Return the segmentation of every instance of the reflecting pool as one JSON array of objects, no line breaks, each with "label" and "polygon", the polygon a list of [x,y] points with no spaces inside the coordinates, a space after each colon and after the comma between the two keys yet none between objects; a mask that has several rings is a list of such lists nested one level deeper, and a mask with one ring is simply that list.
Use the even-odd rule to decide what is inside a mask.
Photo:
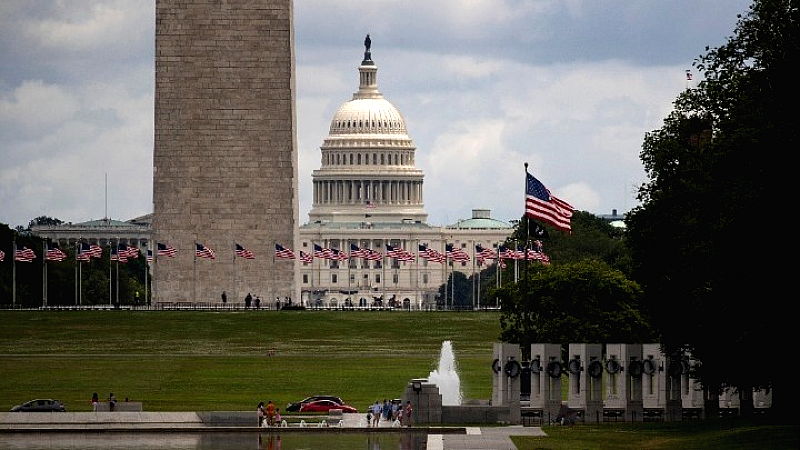
[{"label": "reflecting pool", "polygon": [[25,433],[0,433],[0,449],[37,450],[113,450],[120,449],[147,450],[154,449],[175,450],[179,449],[194,450],[228,450],[232,449],[255,450],[307,450],[323,448],[327,450],[348,450],[355,449],[378,450],[420,450],[426,448],[427,436],[426,432],[369,433],[305,432],[282,433],[276,432],[220,432],[211,431],[202,433],[164,432],[111,432],[69,433],[53,432]]}]

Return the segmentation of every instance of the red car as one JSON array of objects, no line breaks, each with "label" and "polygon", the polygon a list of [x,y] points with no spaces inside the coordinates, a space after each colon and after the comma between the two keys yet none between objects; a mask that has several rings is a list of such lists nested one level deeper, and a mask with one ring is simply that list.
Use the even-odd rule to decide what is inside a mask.
[{"label": "red car", "polygon": [[319,400],[303,404],[301,407],[300,412],[328,412],[333,409],[340,410],[346,413],[355,413],[358,411],[356,409],[348,405],[340,404],[330,400]]}]

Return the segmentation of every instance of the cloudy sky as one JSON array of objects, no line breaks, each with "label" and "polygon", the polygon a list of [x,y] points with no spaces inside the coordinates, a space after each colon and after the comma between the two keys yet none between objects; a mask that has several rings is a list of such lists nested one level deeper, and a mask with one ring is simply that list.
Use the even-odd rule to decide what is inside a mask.
[{"label": "cloudy sky", "polygon": [[[635,187],[646,180],[639,158],[644,133],[659,128],[679,92],[687,87],[685,72],[707,46],[720,46],[734,30],[737,14],[746,13],[749,0],[294,0],[297,68],[297,109],[300,183],[300,221],[305,223],[311,204],[311,171],[320,167],[319,149],[336,109],[356,91],[365,33],[371,34],[373,59],[379,67],[379,90],[402,112],[417,149],[417,166],[425,172],[425,206],[432,224],[448,224],[470,216],[472,208],[487,208],[500,220],[518,219],[523,213],[524,165],[554,193],[577,208],[598,214],[623,213],[636,205]],[[14,227],[42,214],[73,222],[108,217],[125,220],[151,212],[154,74],[154,0],[5,0],[0,3],[0,221]]]}]

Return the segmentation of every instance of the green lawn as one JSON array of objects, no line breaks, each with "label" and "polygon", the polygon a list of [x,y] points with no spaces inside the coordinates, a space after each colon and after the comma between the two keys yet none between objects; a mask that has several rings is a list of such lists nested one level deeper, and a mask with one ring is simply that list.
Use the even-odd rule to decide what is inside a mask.
[{"label": "green lawn", "polygon": [[119,398],[144,402],[145,411],[250,410],[261,400],[281,405],[315,394],[335,394],[361,409],[379,399],[400,397],[409,380],[427,376],[436,366],[442,341],[451,339],[456,353],[465,398],[490,399],[492,345],[499,333],[499,314],[490,312],[424,312],[250,311],[228,312],[153,311],[0,311],[0,408],[5,409],[32,398],[56,398],[66,402],[69,411],[90,411],[90,395],[96,391],[102,399],[112,392]]},{"label": "green lawn", "polygon": [[722,450],[734,449],[738,450],[761,449],[779,450],[784,449],[797,449],[800,442],[797,425],[772,425],[741,420],[734,421],[728,420],[667,423],[610,424],[563,427],[543,427],[548,437],[511,437],[519,450],[573,450],[586,449],[609,450],[642,450],[685,449]]}]

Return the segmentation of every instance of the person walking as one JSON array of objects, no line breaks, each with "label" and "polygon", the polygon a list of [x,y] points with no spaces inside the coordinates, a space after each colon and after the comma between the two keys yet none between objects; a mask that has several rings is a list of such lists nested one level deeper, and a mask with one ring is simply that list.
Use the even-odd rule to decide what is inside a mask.
[{"label": "person walking", "polygon": [[379,424],[380,419],[382,411],[382,407],[377,399],[372,407],[372,418],[373,426],[377,427]]},{"label": "person walking", "polygon": [[273,426],[274,424],[275,412],[275,406],[271,400],[269,401],[268,402],[266,412],[267,410],[267,421],[269,426]]},{"label": "person walking", "polygon": [[382,407],[382,415],[383,415],[382,419],[387,421],[390,420],[391,406],[387,399],[384,399],[384,401]]},{"label": "person walking", "polygon": [[264,403],[262,400],[258,405],[257,409],[258,421],[258,425],[259,427],[263,426],[265,415]]},{"label": "person walking", "polygon": [[94,393],[93,393],[91,401],[92,407],[94,412],[97,412],[97,410],[99,402],[98,394],[96,392]]},{"label": "person walking", "polygon": [[407,403],[404,409],[404,411],[403,415],[406,426],[410,426],[411,424],[413,408],[411,402],[407,400]]}]

